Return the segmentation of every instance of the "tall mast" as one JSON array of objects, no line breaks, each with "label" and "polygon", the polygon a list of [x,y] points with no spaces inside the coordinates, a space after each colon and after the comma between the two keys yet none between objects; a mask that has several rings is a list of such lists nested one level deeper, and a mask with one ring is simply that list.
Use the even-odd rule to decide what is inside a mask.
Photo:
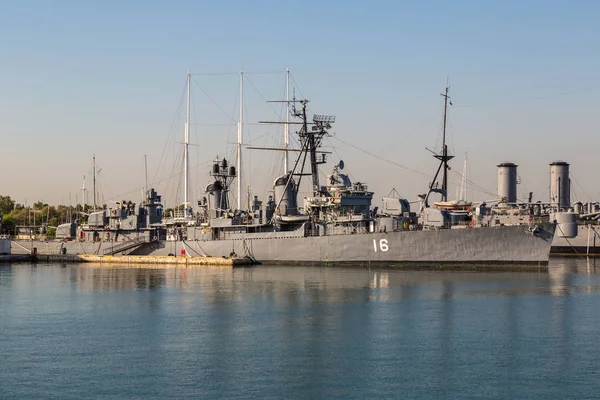
[{"label": "tall mast", "polygon": [[[189,133],[190,115],[191,93],[190,87],[191,85],[191,70],[188,70],[187,83],[187,107],[185,128],[184,147],[184,210],[187,210],[189,200],[189,154],[188,150],[189,142]],[[186,211],[184,216],[187,216],[187,211]]]},{"label": "tall mast", "polygon": [[93,155],[93,200],[94,210],[96,210],[96,170],[95,155]]},{"label": "tall mast", "polygon": [[462,178],[460,191],[460,195],[458,200],[461,200],[466,201],[467,193],[466,195],[467,187],[466,189],[467,169],[467,154],[465,151],[465,158],[463,168]]},{"label": "tall mast", "polygon": [[316,157],[317,145],[317,141],[315,137],[315,133],[311,132],[309,133],[307,121],[306,110],[307,100],[302,100],[301,103],[302,108],[303,128],[303,133],[308,136],[308,148],[310,153],[311,169],[312,180],[313,188],[313,195],[318,196],[320,192],[319,183],[318,169],[318,165]]},{"label": "tall mast", "polygon": [[443,192],[442,197],[443,197],[443,201],[447,201],[447,183],[448,161],[448,155],[446,141],[446,135],[447,113],[448,97],[449,86],[446,86],[445,93],[441,95],[444,97],[444,106],[443,129],[442,153],[443,171],[443,175],[442,188]]},{"label": "tall mast", "polygon": [[[447,201],[447,193],[448,189],[447,178],[448,169],[449,169],[448,163],[454,156],[448,154],[448,150],[446,142],[447,111],[448,103],[452,104],[449,100],[449,86],[447,85],[444,93],[440,94],[444,97],[444,109],[443,126],[442,151],[440,155],[432,151],[436,159],[440,160],[440,164],[430,185],[429,190],[425,198],[425,206],[427,206],[429,197],[432,192],[440,193],[442,197],[442,201]],[[440,190],[437,186],[437,178],[443,168],[442,179],[442,187]]]},{"label": "tall mast", "polygon": [[148,156],[144,155],[144,159],[145,175],[145,192],[149,191],[148,190],[148,183],[147,166],[147,157]]},{"label": "tall mast", "polygon": [[284,125],[284,169],[283,173],[286,174],[289,170],[288,152],[289,140],[289,117],[290,113],[289,92],[289,68],[286,67],[286,122]]},{"label": "tall mast", "polygon": [[237,145],[237,175],[238,173],[237,182],[237,209],[241,211],[242,197],[242,152],[243,130],[243,70],[240,70],[240,89],[239,120],[238,126]]},{"label": "tall mast", "polygon": [[83,174],[82,191],[82,200],[83,208],[85,211],[86,200],[87,202],[86,193],[85,180],[86,176],[87,175]]},{"label": "tall mast", "polygon": [[[335,117],[328,115],[314,115],[311,129],[309,132],[306,111],[308,100],[300,100],[302,108],[301,113],[296,112],[294,107],[294,115],[302,117],[303,120],[300,135],[303,141],[303,147],[310,157],[313,192],[313,196],[318,197],[321,192],[318,173],[318,165],[326,163],[325,156],[323,152],[321,160],[317,160],[317,149],[321,146],[322,138],[328,133],[327,130],[331,128],[331,123],[335,122]],[[305,166],[303,161],[302,168]]]}]

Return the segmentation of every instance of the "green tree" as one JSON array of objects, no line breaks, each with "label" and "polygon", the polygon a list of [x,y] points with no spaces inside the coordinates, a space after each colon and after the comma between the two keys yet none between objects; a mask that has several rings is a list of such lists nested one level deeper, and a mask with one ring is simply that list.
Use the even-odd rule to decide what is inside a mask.
[{"label": "green tree", "polygon": [[37,201],[39,202],[35,202],[32,207],[35,210],[41,210],[48,205],[44,203],[41,201]]},{"label": "green tree", "polygon": [[13,234],[15,229],[16,223],[14,217],[10,215],[4,215],[2,218],[2,232],[6,234]]},{"label": "green tree", "polygon": [[51,239],[55,238],[56,234],[56,229],[57,228],[51,227],[47,229],[46,234],[46,238]]},{"label": "green tree", "polygon": [[0,215],[10,214],[10,213],[15,207],[15,202],[12,200],[10,196],[0,196]]},{"label": "green tree", "polygon": [[57,227],[59,223],[59,219],[56,217],[51,217],[48,221],[48,226],[53,227]]}]

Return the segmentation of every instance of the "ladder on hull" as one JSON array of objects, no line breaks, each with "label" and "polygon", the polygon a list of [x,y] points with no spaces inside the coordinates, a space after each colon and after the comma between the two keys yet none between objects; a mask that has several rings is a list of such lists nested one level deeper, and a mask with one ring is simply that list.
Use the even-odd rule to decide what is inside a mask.
[{"label": "ladder on hull", "polygon": [[111,246],[111,247],[102,251],[104,255],[112,255],[129,250],[130,252],[136,249],[149,242],[146,238],[139,238],[127,242],[121,243],[115,246]]}]

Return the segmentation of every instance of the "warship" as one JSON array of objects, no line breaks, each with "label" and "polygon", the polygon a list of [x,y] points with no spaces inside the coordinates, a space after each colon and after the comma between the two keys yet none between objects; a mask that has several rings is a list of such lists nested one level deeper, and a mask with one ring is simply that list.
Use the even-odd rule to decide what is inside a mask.
[{"label": "warship", "polygon": [[[474,205],[447,201],[449,163],[452,158],[446,144],[446,120],[448,101],[448,87],[444,94],[443,137],[441,151],[433,154],[440,164],[426,194],[421,195],[416,211],[406,198],[384,197],[380,206],[372,206],[373,194],[365,183],[352,181],[344,171],[344,161],[334,164],[323,185],[319,178],[319,166],[326,163],[328,152],[322,150],[322,143],[335,121],[335,116],[315,115],[310,120],[307,114],[308,100],[288,100],[286,89],[287,121],[273,121],[286,127],[284,173],[273,180],[273,194],[264,202],[255,196],[248,210],[243,210],[240,203],[241,135],[241,120],[238,126],[237,167],[224,158],[217,158],[209,170],[212,181],[205,189],[205,196],[198,201],[196,213],[190,206],[188,190],[188,157],[190,92],[188,72],[188,107],[184,141],[184,209],[170,215],[164,215],[161,198],[154,189],[149,189],[140,205],[127,201],[119,202],[116,207],[90,213],[87,224],[68,223],[58,227],[55,240],[18,243],[15,249],[45,253],[77,253],[113,255],[172,255],[230,257],[248,257],[261,263],[363,265],[377,264],[410,266],[527,264],[544,265],[548,263],[550,248],[556,228],[554,221],[529,218],[526,222],[496,223],[496,217],[485,204]],[[298,137],[301,148],[295,149],[296,157],[288,166],[288,126],[299,124]],[[298,203],[299,188],[304,177],[310,178],[311,194],[303,198],[302,207]],[[234,180],[238,186],[237,206],[231,205],[230,192]],[[441,201],[429,204],[433,195],[441,195]]]}]

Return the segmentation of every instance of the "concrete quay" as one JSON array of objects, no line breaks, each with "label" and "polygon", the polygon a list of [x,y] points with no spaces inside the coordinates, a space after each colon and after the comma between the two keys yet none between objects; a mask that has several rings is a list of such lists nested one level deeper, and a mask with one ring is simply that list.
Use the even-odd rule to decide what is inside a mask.
[{"label": "concrete quay", "polygon": [[167,256],[110,256],[88,255],[49,255],[45,254],[27,255],[16,254],[14,255],[0,255],[0,262],[49,262],[72,263],[84,263],[117,264],[120,266],[128,265],[137,266],[147,264],[166,266],[172,265],[181,266],[219,266],[228,267],[249,266],[255,264],[250,258],[229,258],[207,257]]}]

